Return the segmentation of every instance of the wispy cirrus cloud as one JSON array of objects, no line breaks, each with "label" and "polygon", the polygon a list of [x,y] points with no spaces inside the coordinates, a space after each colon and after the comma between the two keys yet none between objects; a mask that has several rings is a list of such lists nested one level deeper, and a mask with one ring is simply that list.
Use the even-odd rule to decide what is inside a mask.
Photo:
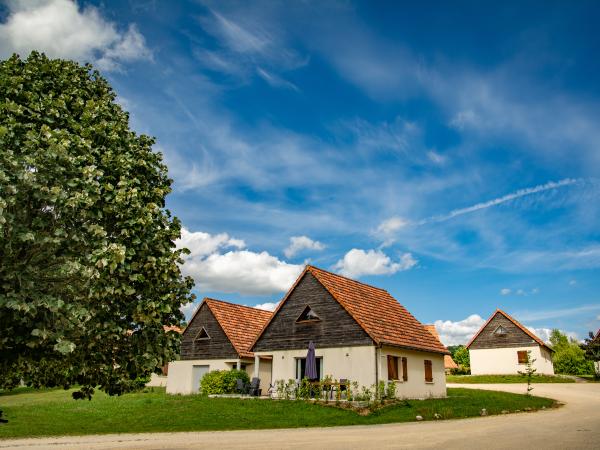
[{"label": "wispy cirrus cloud", "polygon": [[194,54],[198,61],[209,69],[232,75],[240,79],[248,79],[256,75],[273,87],[287,89],[299,92],[299,88],[293,83],[285,79],[282,73],[287,71],[294,70],[307,64],[309,59],[304,57],[285,43],[285,38],[283,33],[267,22],[255,21],[251,17],[235,15],[233,11],[226,12],[218,11],[216,7],[207,8],[207,14],[199,17],[198,20],[204,31],[210,35],[216,42],[216,46],[212,48],[195,47]]},{"label": "wispy cirrus cloud", "polygon": [[519,319],[519,320],[535,322],[536,321],[553,319],[578,315],[588,315],[593,316],[600,311],[600,303],[596,304],[592,304],[577,306],[566,308],[559,308],[550,310],[522,311],[515,314]]},{"label": "wispy cirrus cloud", "polygon": [[566,178],[556,182],[552,181],[532,187],[520,189],[512,193],[487,201],[478,203],[468,207],[456,209],[444,214],[431,216],[427,218],[415,221],[411,221],[405,218],[399,217],[392,217],[382,222],[378,227],[376,231],[381,234],[388,235],[396,232],[409,225],[418,226],[447,221],[459,216],[472,213],[502,204],[517,199],[542,192],[559,188],[575,184],[579,181],[578,179]]}]

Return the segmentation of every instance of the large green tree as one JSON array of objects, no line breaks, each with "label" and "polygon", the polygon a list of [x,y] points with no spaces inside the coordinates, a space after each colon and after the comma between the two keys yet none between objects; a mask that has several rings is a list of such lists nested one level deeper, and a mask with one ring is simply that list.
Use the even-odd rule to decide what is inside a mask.
[{"label": "large green tree", "polygon": [[180,235],[180,222],[165,209],[165,198],[172,188],[160,153],[152,151],[153,138],[130,131],[127,114],[115,100],[116,96],[106,80],[89,65],[82,66],[72,61],[50,59],[34,51],[25,61],[15,55],[0,64],[0,387],[13,387],[21,380],[36,387],[81,385],[76,397],[90,396],[96,386],[112,395],[132,389],[136,378],[145,376],[175,357],[179,346],[179,334],[163,331],[163,325],[178,325],[183,319],[179,306],[193,299],[191,279],[181,277],[181,250],[175,249],[174,242]]},{"label": "large green tree", "polygon": [[568,337],[557,329],[553,329],[550,336],[550,342],[554,351],[553,358],[553,363],[555,372],[560,374],[583,375],[593,373],[593,363],[586,359],[584,350],[580,346],[578,342]]}]

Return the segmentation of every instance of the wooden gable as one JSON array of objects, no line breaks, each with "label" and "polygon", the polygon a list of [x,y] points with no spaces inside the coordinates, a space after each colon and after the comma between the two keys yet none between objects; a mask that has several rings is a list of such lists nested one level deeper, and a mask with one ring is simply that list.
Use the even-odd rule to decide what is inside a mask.
[{"label": "wooden gable", "polygon": [[334,347],[356,345],[372,345],[373,341],[362,328],[350,315],[329,293],[310,272],[306,272],[282,304],[253,347],[253,351],[261,351],[303,349],[307,348],[310,341],[313,341],[317,348],[322,347]]},{"label": "wooden gable", "polygon": [[469,349],[487,349],[511,347],[535,346],[540,344],[539,343],[498,310],[494,315],[484,326],[469,345]]},{"label": "wooden gable", "polygon": [[191,321],[182,336],[181,345],[181,360],[204,359],[238,359],[238,353],[237,352],[207,304],[204,302]]}]

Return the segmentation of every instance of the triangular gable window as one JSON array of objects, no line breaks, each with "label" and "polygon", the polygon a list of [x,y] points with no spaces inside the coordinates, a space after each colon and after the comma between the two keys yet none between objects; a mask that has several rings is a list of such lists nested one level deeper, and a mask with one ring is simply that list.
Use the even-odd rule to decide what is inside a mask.
[{"label": "triangular gable window", "polygon": [[313,322],[320,321],[320,319],[310,306],[306,306],[306,307],[296,321],[297,322]]},{"label": "triangular gable window", "polygon": [[202,327],[200,331],[197,334],[194,340],[196,341],[201,340],[206,340],[210,339],[210,337],[204,327]]},{"label": "triangular gable window", "polygon": [[504,327],[500,325],[495,329],[494,334],[497,336],[505,336],[507,335],[507,331]]}]

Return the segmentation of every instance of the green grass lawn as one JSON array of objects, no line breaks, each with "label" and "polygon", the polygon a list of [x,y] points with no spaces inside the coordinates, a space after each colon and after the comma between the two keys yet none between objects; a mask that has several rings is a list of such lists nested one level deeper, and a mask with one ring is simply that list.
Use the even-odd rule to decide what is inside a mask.
[{"label": "green grass lawn", "polygon": [[534,396],[468,389],[448,389],[448,399],[413,400],[385,407],[367,416],[362,416],[353,411],[318,405],[302,401],[247,399],[208,398],[200,396],[171,396],[165,394],[164,389],[154,388],[152,392],[127,394],[120,397],[110,397],[100,392],[96,393],[91,401],[71,399],[71,392],[57,389],[40,391],[21,389],[7,393],[0,393],[0,409],[4,410],[9,423],[0,425],[0,438],[40,436],[96,434],[140,432],[164,432],[278,428],[353,425],[414,421],[416,415],[421,415],[426,420],[432,420],[435,413],[439,414],[445,419],[479,416],[481,408],[486,408],[489,414],[500,414],[502,410],[516,411],[526,408],[537,409],[554,406],[554,400]]},{"label": "green grass lawn", "polygon": [[596,382],[596,383],[600,382],[600,378],[598,378],[594,375],[579,375],[578,377],[582,378],[589,382]]},{"label": "green grass lawn", "polygon": [[[470,383],[474,384],[493,383],[526,383],[526,377],[519,375],[446,375],[446,383]],[[575,381],[571,378],[559,376],[541,375],[534,375],[532,379],[532,383],[574,383]]]}]

